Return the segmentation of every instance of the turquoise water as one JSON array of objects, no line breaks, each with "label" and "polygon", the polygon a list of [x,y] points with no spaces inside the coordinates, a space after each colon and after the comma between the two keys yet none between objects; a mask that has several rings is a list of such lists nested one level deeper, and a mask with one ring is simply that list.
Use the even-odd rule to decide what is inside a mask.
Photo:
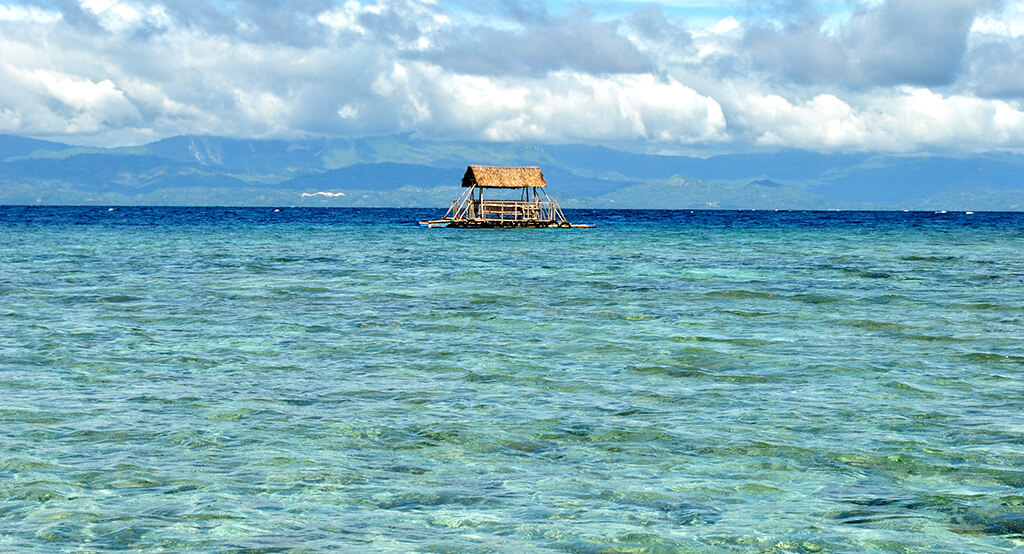
[{"label": "turquoise water", "polygon": [[569,219],[599,224],[592,230],[427,230],[414,224],[436,211],[394,210],[0,208],[0,551],[114,550],[275,551],[283,550],[617,552],[656,551],[1002,551],[1024,547],[1024,214],[688,212],[574,212]]}]

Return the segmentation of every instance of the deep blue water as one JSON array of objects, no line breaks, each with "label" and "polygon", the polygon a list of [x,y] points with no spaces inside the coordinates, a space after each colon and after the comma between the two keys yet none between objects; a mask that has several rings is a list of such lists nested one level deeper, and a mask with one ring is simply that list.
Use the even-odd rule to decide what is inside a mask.
[{"label": "deep blue water", "polygon": [[281,549],[399,551],[1004,551],[1024,547],[1024,213],[567,211],[570,221],[599,225],[587,230],[464,230],[419,228],[416,221],[439,216],[438,210],[260,208],[85,208],[0,207],[0,551],[113,550],[276,551]]}]

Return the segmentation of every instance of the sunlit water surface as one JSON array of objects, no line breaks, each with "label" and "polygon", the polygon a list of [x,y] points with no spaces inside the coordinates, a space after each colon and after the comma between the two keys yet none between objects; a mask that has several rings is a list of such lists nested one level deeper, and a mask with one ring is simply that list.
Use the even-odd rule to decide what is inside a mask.
[{"label": "sunlit water surface", "polygon": [[1024,215],[979,213],[573,212],[570,219],[599,225],[591,230],[459,230],[419,228],[415,221],[439,215],[435,210],[43,208],[0,208],[0,551],[153,548],[171,550],[572,551],[998,551],[1024,547]]}]

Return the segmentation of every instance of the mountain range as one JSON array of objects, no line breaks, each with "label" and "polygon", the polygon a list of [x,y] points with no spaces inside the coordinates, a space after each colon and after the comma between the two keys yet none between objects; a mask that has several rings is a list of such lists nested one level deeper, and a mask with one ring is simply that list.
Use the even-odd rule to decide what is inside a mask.
[{"label": "mountain range", "polygon": [[458,196],[466,165],[540,165],[549,184],[548,193],[566,208],[877,209],[1024,210],[1024,155],[997,153],[956,156],[901,156],[865,153],[833,154],[793,150],[698,157],[636,153],[595,145],[535,145],[511,143],[424,141],[409,135],[295,140],[259,140],[201,136],[177,136],[138,146],[107,148],[83,147],[10,135],[0,135],[0,205],[264,205],[445,207]]}]

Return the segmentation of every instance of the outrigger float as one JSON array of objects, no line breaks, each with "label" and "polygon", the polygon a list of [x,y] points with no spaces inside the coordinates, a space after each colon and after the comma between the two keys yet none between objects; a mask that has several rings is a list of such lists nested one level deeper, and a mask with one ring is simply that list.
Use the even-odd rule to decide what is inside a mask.
[{"label": "outrigger float", "polygon": [[[462,186],[467,189],[455,200],[442,218],[419,222],[423,227],[483,228],[593,228],[593,225],[572,224],[567,221],[558,203],[550,198],[543,189],[547,186],[540,168],[536,166],[508,167],[469,165],[462,181]],[[484,200],[484,189],[521,189],[520,200]]]}]

